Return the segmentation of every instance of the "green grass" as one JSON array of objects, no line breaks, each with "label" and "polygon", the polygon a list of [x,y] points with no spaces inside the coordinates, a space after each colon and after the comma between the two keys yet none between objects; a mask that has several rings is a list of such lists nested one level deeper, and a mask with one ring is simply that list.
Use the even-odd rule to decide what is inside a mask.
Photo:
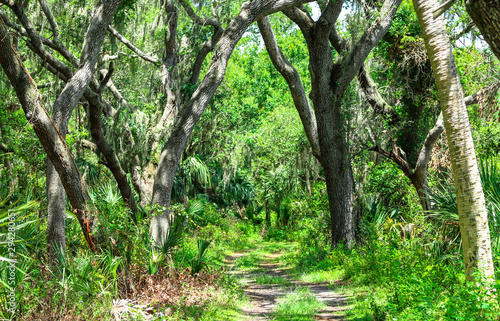
[{"label": "green grass", "polygon": [[342,278],[342,271],[338,270],[332,270],[334,271],[329,270],[325,271],[326,270],[318,270],[314,271],[304,271],[299,275],[298,280],[305,282],[314,283],[327,283],[331,285],[336,284],[334,283]]},{"label": "green grass", "polygon": [[314,315],[326,307],[324,303],[318,300],[314,295],[310,293],[308,288],[296,288],[294,292],[287,295],[278,303],[274,312],[272,320],[277,321],[303,321],[314,320]]},{"label": "green grass", "polygon": [[267,274],[263,274],[265,275],[257,276],[255,279],[257,284],[262,285],[275,285],[288,286],[292,283],[291,282],[285,278],[277,276],[272,276]]},{"label": "green grass", "polygon": [[256,268],[261,260],[260,255],[256,252],[254,251],[236,259],[234,263],[234,267],[239,270],[251,270]]}]

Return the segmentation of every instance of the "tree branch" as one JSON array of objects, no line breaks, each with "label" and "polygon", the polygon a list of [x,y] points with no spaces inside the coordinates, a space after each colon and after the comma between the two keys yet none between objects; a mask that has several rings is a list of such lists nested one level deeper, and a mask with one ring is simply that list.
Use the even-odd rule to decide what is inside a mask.
[{"label": "tree branch", "polygon": [[333,27],[330,33],[329,40],[330,42],[334,48],[339,54],[346,51],[350,50],[351,45],[350,42],[343,38],[335,27]]},{"label": "tree branch", "polygon": [[463,36],[471,31],[475,25],[473,22],[469,22],[466,27],[462,30],[456,34],[451,36],[451,40],[455,41],[462,37]]},{"label": "tree branch", "polygon": [[320,151],[317,127],[315,115],[311,107],[298,72],[284,55],[278,45],[275,37],[268,17],[265,17],[258,21],[258,26],[265,43],[266,49],[273,64],[286,80],[291,92],[293,100],[302,122],[314,155],[319,158],[321,153]]},{"label": "tree branch", "polygon": [[54,103],[53,108],[53,118],[64,137],[66,135],[68,123],[74,108],[86,89],[92,78],[99,55],[102,43],[106,34],[106,30],[121,0],[103,0],[97,7],[91,20],[83,43],[83,47],[81,52],[80,65],[77,71],[66,84],[64,88]]},{"label": "tree branch", "polygon": [[[387,31],[391,24],[394,16],[402,0],[385,0],[382,7],[379,12],[380,15],[364,33],[357,43],[352,47],[349,53],[343,60],[343,66],[352,66],[352,71],[345,74],[351,74],[352,72],[356,75],[362,66],[368,55],[376,44],[377,44]],[[345,75],[349,77],[352,75]]]},{"label": "tree branch", "polygon": [[39,0],[39,2],[41,6],[43,12],[49,22],[50,25],[53,33],[53,39],[54,43],[58,43],[59,33],[59,27],[56,22],[46,1],[47,0]]},{"label": "tree branch", "polygon": [[178,17],[179,14],[177,8],[172,0],[168,0],[166,7],[167,13],[167,25],[168,27],[165,33],[165,43],[166,57],[163,61],[164,65],[166,61],[168,61],[169,67],[175,65],[177,57],[176,42],[177,35]]},{"label": "tree branch", "polygon": [[0,151],[4,153],[14,153],[14,150],[8,147],[5,144],[1,143],[0,144]]},{"label": "tree branch", "polygon": [[114,66],[113,61],[111,61],[107,72],[104,76],[103,74],[104,77],[101,82],[99,88],[97,92],[99,94],[101,94],[104,89],[107,85],[110,80],[114,70]]},{"label": "tree branch", "polygon": [[[61,54],[64,58],[74,66],[78,66],[79,60],[74,54],[69,51],[70,50],[60,43],[56,43],[55,41],[48,39],[37,34],[43,44],[47,46]],[[4,20],[4,24],[15,30],[23,37],[31,38],[27,31],[21,26],[12,22],[7,15],[0,11],[0,17]]]},{"label": "tree branch", "polygon": [[204,61],[209,52],[213,50],[215,46],[220,39],[224,31],[219,21],[215,15],[209,19],[203,19],[198,16],[190,5],[186,0],[179,0],[182,6],[190,18],[197,24],[202,26],[209,25],[214,27],[214,32],[211,38],[207,40],[197,55],[194,63],[192,69],[192,75],[189,82],[191,85],[195,85],[198,81]]},{"label": "tree branch", "polygon": [[293,8],[286,9],[282,11],[288,18],[298,25],[307,42],[311,44],[311,31],[315,24],[314,20],[310,17],[308,13],[305,12],[297,7],[291,7]]},{"label": "tree branch", "polygon": [[160,60],[157,58],[144,53],[135,46],[127,39],[115,30],[112,26],[108,25],[108,30],[120,41],[128,48],[135,53],[141,58],[146,61],[154,64],[157,65],[160,63]]},{"label": "tree branch", "polygon": [[[122,95],[116,87],[111,79],[109,79],[105,84],[111,92],[114,97],[118,102],[121,105],[127,108],[127,109],[131,109],[133,108],[128,102]],[[103,78],[104,77],[110,73],[105,69],[101,69],[100,72]],[[116,112],[117,111],[107,112],[105,113],[107,117],[112,117]]]},{"label": "tree branch", "polygon": [[400,116],[396,112],[393,107],[388,104],[379,92],[376,85],[367,69],[364,63],[358,74],[358,79],[360,86],[360,88],[363,92],[368,102],[371,106],[376,114],[380,114],[385,118],[391,120],[389,122],[393,124],[401,120]]},{"label": "tree branch", "polygon": [[374,151],[394,161],[401,169],[404,172],[407,177],[411,177],[413,174],[413,172],[408,163],[406,159],[406,156],[399,146],[396,145],[394,141],[392,141],[392,150],[389,152],[381,148],[377,145],[369,149],[370,151]]},{"label": "tree branch", "polygon": [[202,48],[199,52],[193,65],[192,70],[192,75],[190,79],[190,85],[194,85],[198,82],[202,67],[203,67],[203,63],[209,52],[211,52],[215,47],[215,46],[220,39],[222,35],[224,30],[221,28],[217,28],[211,38],[204,44]]},{"label": "tree branch", "polygon": [[[106,140],[103,131],[103,126],[101,118],[102,111],[101,107],[103,103],[98,103],[96,104],[89,101],[89,118],[91,126],[91,135],[95,144],[106,160],[105,166],[109,168],[113,175],[118,185],[120,192],[125,203],[131,209],[131,218],[137,225],[137,216],[138,210],[134,196],[133,196],[127,176],[125,172],[122,168],[114,150]],[[112,73],[108,70],[108,74]]]},{"label": "tree branch", "polygon": [[480,97],[486,93],[491,93],[489,94],[495,93],[499,90],[500,86],[500,81],[495,83],[494,83],[489,86],[486,87],[471,95],[464,98],[465,104],[468,106],[479,103]]},{"label": "tree branch", "polygon": [[419,153],[419,156],[415,168],[415,175],[422,175],[426,173],[428,163],[432,155],[432,151],[435,143],[440,136],[445,130],[442,111],[439,115],[435,125],[429,132],[426,137],[423,145]]},{"label": "tree branch", "polygon": [[216,29],[222,29],[222,28],[219,21],[216,17],[213,17],[208,19],[204,19],[198,16],[190,5],[186,0],[179,0],[180,3],[190,18],[197,24],[203,26],[208,25],[212,26]]},{"label": "tree branch", "polygon": [[443,3],[443,4],[433,11],[433,16],[435,20],[437,18],[449,9],[456,1],[457,0],[449,0]]},{"label": "tree branch", "polygon": [[327,5],[325,9],[322,13],[316,24],[316,29],[318,33],[322,37],[328,38],[330,34],[331,29],[334,28],[336,22],[341,12],[344,1],[342,0],[330,0]]},{"label": "tree branch", "polygon": [[[12,5],[8,5],[9,7],[14,13],[21,23],[24,28],[26,33],[30,40],[27,43],[31,50],[32,50],[45,61],[49,64],[55,69],[62,74],[63,74],[66,79],[70,79],[73,75],[73,73],[71,69],[63,63],[57,59],[50,53],[45,49],[44,45],[44,41],[42,37],[40,37],[38,33],[25,13],[23,6],[12,1]],[[4,4],[11,2],[4,0],[0,0]]]},{"label": "tree branch", "polygon": [[98,149],[96,144],[90,141],[83,139],[77,142],[80,143],[82,147],[83,147],[95,153],[97,153]]}]

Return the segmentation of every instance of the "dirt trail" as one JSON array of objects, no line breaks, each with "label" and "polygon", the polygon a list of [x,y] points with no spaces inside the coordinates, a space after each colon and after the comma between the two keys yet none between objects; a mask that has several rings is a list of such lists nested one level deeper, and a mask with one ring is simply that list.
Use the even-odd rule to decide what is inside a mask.
[{"label": "dirt trail", "polygon": [[[251,301],[249,305],[242,309],[242,313],[246,316],[245,320],[258,321],[270,319],[277,304],[285,295],[293,292],[298,288],[309,288],[309,292],[325,304],[325,308],[315,315],[314,320],[344,320],[341,312],[347,310],[347,297],[334,291],[327,283],[311,283],[293,280],[286,268],[279,264],[275,263],[281,254],[277,253],[266,254],[258,260],[257,264],[254,268],[247,270],[240,270],[234,264],[236,260],[252,253],[251,251],[246,253],[234,253],[226,258],[227,268],[229,273],[240,279],[240,283],[244,284],[244,292]],[[257,277],[278,277],[278,279],[283,281],[282,284],[267,284],[263,285],[256,282]]]}]

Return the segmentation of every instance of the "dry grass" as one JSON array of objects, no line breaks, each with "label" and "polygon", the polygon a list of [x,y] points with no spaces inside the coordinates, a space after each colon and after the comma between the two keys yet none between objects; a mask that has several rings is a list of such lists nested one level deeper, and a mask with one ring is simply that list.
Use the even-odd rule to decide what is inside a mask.
[{"label": "dry grass", "polygon": [[[215,301],[220,301],[220,297],[224,296],[224,290],[221,284],[224,274],[217,271],[204,271],[192,277],[189,268],[181,272],[171,272],[166,268],[161,268],[157,275],[149,275],[146,269],[134,266],[131,270],[127,279],[121,272],[118,284],[118,296],[113,296],[109,293],[92,297],[83,297],[77,298],[74,294],[68,293],[68,300],[64,302],[62,293],[63,287],[56,285],[59,280],[55,280],[48,268],[40,266],[40,272],[35,280],[31,279],[29,287],[39,286],[38,297],[34,294],[23,298],[24,306],[29,306],[29,310],[25,310],[18,314],[17,320],[28,320],[32,321],[39,320],[55,321],[80,320],[116,320],[115,314],[125,316],[122,320],[128,319],[123,313],[133,314],[136,318],[139,314],[146,318],[138,318],[148,320],[152,318],[155,314],[160,312],[163,316],[171,314],[181,309],[201,308]],[[131,309],[121,309],[113,304],[119,301],[126,302],[130,305]],[[55,297],[62,298],[54,300]]]}]

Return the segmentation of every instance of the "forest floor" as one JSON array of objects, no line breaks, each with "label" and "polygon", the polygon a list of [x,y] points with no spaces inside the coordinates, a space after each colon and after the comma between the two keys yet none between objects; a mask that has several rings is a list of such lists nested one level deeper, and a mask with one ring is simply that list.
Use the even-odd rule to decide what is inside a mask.
[{"label": "forest floor", "polygon": [[255,249],[241,253],[234,253],[226,258],[226,271],[235,277],[242,286],[245,294],[249,301],[242,309],[241,314],[244,320],[274,320],[278,321],[291,320],[301,321],[312,320],[343,320],[348,307],[347,301],[348,297],[336,291],[335,286],[327,282],[316,283],[301,281],[297,273],[284,263],[282,256],[290,251],[294,244],[290,243],[271,243],[259,243]]}]

